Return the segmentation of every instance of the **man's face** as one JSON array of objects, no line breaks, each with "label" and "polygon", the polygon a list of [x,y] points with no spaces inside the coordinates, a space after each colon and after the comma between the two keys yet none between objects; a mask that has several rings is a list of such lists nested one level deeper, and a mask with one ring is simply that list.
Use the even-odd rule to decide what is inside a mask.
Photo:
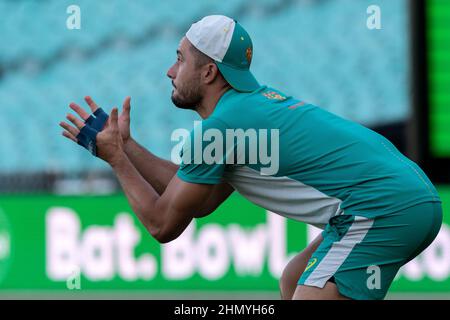
[{"label": "man's face", "polygon": [[183,37],[177,50],[177,60],[174,65],[171,66],[166,75],[172,80],[173,89],[171,97],[172,101],[177,107],[185,109],[191,109],[195,110],[201,101],[202,99],[200,77],[200,72],[195,64],[194,56],[190,49],[191,43],[184,37]]}]

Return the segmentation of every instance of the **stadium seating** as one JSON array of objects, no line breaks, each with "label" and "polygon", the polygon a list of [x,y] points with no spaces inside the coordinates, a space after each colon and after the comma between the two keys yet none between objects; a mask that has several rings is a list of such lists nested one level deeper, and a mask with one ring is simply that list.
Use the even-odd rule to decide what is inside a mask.
[{"label": "stadium seating", "polygon": [[90,95],[107,110],[120,105],[127,94],[132,96],[133,118],[132,129],[137,140],[160,156],[168,157],[174,144],[170,142],[170,133],[178,127],[192,128],[192,120],[199,119],[194,113],[176,109],[170,101],[171,84],[166,77],[167,70],[175,60],[175,51],[180,39],[191,23],[204,15],[221,13],[236,17],[252,35],[255,49],[252,70],[261,83],[270,85],[350,119],[369,125],[404,119],[408,116],[409,97],[408,84],[409,62],[406,58],[408,47],[407,1],[378,0],[382,13],[382,30],[370,30],[366,28],[367,8],[372,2],[363,0],[352,6],[341,6],[341,1],[287,1],[275,0],[253,1],[213,1],[201,0],[194,3],[180,0],[156,1],[100,1],[78,0],[81,11],[81,30],[68,30],[65,26],[69,1],[12,1],[0,0],[0,29],[2,41],[0,41],[0,123],[3,132],[0,138],[0,172],[71,171],[107,168],[104,163],[95,160],[84,150],[63,138],[58,124],[70,110],[67,105],[72,101],[82,104],[84,95]]}]

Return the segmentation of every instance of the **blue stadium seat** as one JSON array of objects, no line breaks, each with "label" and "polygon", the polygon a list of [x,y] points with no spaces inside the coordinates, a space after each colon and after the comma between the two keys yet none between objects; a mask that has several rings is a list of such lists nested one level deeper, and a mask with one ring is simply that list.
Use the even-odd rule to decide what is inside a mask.
[{"label": "blue stadium seat", "polygon": [[84,105],[83,96],[90,95],[108,111],[114,106],[120,106],[125,96],[131,95],[133,108],[133,131],[137,140],[160,156],[169,157],[171,149],[175,144],[170,142],[170,134],[174,129],[182,127],[192,129],[193,121],[199,119],[195,113],[175,108],[170,101],[172,86],[165,74],[176,58],[175,51],[181,38],[191,23],[207,14],[226,14],[235,16],[252,35],[255,49],[252,70],[261,83],[270,85],[350,119],[369,125],[406,118],[408,114],[408,43],[404,36],[407,32],[407,1],[378,0],[378,4],[384,8],[383,30],[369,30],[365,27],[366,19],[365,8],[372,3],[367,0],[361,0],[354,6],[341,6],[340,1],[296,1],[282,2],[278,0],[246,1],[239,0],[219,1],[199,0],[194,3],[181,0],[157,1],[135,0],[94,1],[77,0],[81,10],[82,30],[68,30],[65,26],[69,1],[49,0],[45,1],[0,1],[0,12],[9,12],[0,21],[2,40],[0,44],[0,69],[6,70],[0,80],[1,126],[6,129],[0,139],[0,172],[56,170],[75,171],[106,168],[106,164],[92,158],[85,150],[62,137],[58,122],[64,119],[70,101]]}]

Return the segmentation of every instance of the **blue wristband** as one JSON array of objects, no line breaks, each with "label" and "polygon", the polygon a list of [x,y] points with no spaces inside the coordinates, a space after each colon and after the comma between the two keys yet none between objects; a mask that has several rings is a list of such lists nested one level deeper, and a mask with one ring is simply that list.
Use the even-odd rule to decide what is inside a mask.
[{"label": "blue wristband", "polygon": [[95,130],[99,132],[103,130],[105,124],[109,117],[109,115],[105,112],[104,112],[102,108],[98,108],[93,114],[89,116],[89,118],[85,120],[85,123]]},{"label": "blue wristband", "polygon": [[98,132],[86,124],[80,131],[80,133],[76,136],[78,144],[82,146],[88,150],[89,152],[95,156],[97,156],[96,139]]}]

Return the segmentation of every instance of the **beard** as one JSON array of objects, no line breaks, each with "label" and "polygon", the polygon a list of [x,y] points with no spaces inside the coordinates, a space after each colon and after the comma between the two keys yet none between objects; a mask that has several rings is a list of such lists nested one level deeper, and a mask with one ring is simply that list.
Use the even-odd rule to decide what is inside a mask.
[{"label": "beard", "polygon": [[[200,103],[202,99],[202,95],[200,91],[199,82],[199,78],[195,78],[185,83],[182,86],[175,88],[172,92],[171,99],[174,105],[179,108],[184,109],[196,110],[197,107]],[[177,91],[175,94],[175,89]]]}]

